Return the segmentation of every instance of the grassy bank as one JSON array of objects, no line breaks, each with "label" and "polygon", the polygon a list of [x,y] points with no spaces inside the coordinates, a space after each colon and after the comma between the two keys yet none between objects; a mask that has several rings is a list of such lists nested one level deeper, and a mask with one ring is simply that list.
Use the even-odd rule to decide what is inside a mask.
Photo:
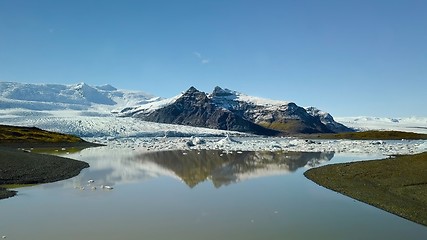
[{"label": "grassy bank", "polygon": [[314,139],[316,138],[319,139],[339,139],[362,140],[399,140],[403,139],[410,140],[427,140],[427,134],[422,134],[410,132],[394,131],[381,131],[371,130],[373,131],[353,132],[342,133],[332,134],[317,134],[305,135],[301,137]]},{"label": "grassy bank", "polygon": [[100,146],[97,144],[87,142],[80,138],[76,136],[67,134],[59,133],[48,131],[33,127],[21,127],[5,125],[0,125],[0,146],[7,147],[15,148],[32,147],[36,148],[51,147],[85,147]]},{"label": "grassy bank", "polygon": [[0,125],[0,139],[1,143],[12,143],[33,142],[38,143],[42,142],[49,143],[56,143],[63,142],[74,143],[84,141],[80,138],[72,135],[52,132],[43,130],[33,127],[20,127],[4,125]]},{"label": "grassy bank", "polygon": [[358,200],[369,204],[417,223],[427,226],[427,153],[417,154],[418,155],[402,156],[388,159],[328,165],[317,168],[310,169],[304,173],[306,177],[320,185]]}]

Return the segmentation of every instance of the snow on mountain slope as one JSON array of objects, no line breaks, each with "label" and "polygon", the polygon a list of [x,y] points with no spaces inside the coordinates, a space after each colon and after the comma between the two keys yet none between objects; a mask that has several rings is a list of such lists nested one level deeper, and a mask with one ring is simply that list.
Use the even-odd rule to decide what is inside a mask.
[{"label": "snow on mountain slope", "polygon": [[368,117],[365,116],[361,117],[334,117],[337,121],[349,127],[359,130],[391,130],[411,132],[422,133],[427,134],[427,117],[418,117],[396,118],[390,118]]},{"label": "snow on mountain slope", "polygon": [[318,109],[314,107],[305,107],[306,110],[311,116],[319,118],[321,122],[327,126],[327,127],[335,132],[339,133],[340,132],[349,132],[354,131],[354,129],[348,126],[342,124],[336,121],[335,120],[330,114],[324,111]]},{"label": "snow on mountain slope", "polygon": [[230,90],[216,87],[210,96],[217,105],[238,112],[243,112],[243,115],[248,119],[258,124],[281,131],[292,133],[304,133],[327,132],[350,132],[352,130],[334,121],[333,117],[328,113],[324,112],[312,107],[310,108],[303,108],[292,102],[287,101],[273,100],[250,96]]},{"label": "snow on mountain slope", "polygon": [[110,85],[98,86],[92,86],[82,83],[71,85],[49,84],[27,84],[12,82],[0,82],[0,109],[18,109],[36,111],[45,111],[68,110],[97,112],[100,114],[108,114],[115,109],[122,109],[126,107],[139,105],[160,100],[160,98],[141,92],[136,91],[118,90]]},{"label": "snow on mountain slope", "polygon": [[275,109],[282,107],[286,107],[290,103],[289,101],[277,100],[268,99],[259,97],[251,96],[235,91],[227,89],[223,89],[217,86],[214,90],[212,94],[208,95],[211,98],[215,98],[217,104],[222,106],[227,109],[233,108],[233,106],[228,105],[233,102],[245,102],[252,105],[257,106],[263,107],[270,110]]},{"label": "snow on mountain slope", "polygon": [[118,116],[123,117],[133,116],[134,114],[141,113],[150,113],[156,110],[169,105],[173,103],[183,95],[184,94],[181,94],[174,97],[165,99],[160,99],[162,100],[147,102],[149,103],[140,104],[140,106],[130,107],[125,108],[120,110],[118,109],[113,111],[114,114],[115,112]]}]

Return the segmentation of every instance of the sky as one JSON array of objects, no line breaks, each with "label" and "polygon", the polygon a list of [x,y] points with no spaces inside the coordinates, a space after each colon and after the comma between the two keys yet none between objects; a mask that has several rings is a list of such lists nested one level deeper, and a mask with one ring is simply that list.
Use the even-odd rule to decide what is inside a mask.
[{"label": "sky", "polygon": [[90,85],[110,84],[120,89],[139,90],[161,97],[172,97],[193,86],[202,91],[211,92],[216,85],[250,95],[279,100],[292,101],[301,106],[314,106],[330,113],[334,116],[363,116],[394,117],[427,116],[427,0],[260,0],[169,0],[98,0],[36,0],[0,0],[0,80],[27,83],[45,83],[72,84],[84,82]]}]

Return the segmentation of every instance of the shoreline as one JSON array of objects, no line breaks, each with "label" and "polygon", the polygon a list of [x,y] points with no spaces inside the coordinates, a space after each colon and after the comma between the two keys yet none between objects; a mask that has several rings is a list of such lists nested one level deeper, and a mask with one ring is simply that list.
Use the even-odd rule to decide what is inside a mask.
[{"label": "shoreline", "polygon": [[84,168],[88,168],[89,164],[85,162],[58,156],[30,152],[24,149],[62,148],[86,148],[100,145],[92,144],[87,142],[77,143],[14,143],[2,144],[0,148],[0,200],[3,199],[12,197],[16,195],[18,191],[6,189],[8,185],[42,184],[64,180],[78,175]]},{"label": "shoreline", "polygon": [[327,165],[307,170],[303,175],[320,186],[321,186],[383,210],[427,227],[427,152],[418,154],[394,156],[387,159],[363,161],[359,162],[343,163]]}]

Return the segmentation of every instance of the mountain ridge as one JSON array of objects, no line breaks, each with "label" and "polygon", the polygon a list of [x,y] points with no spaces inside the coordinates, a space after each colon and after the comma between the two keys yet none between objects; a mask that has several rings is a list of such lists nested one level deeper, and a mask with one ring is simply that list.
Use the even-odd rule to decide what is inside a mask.
[{"label": "mountain ridge", "polygon": [[339,123],[335,122],[330,114],[311,108],[310,113],[305,109],[292,102],[267,99],[245,95],[228,89],[223,89],[217,86],[211,94],[204,93],[192,86],[184,93],[164,102],[166,104],[159,106],[144,105],[134,109],[129,109],[120,113],[124,116],[132,116],[147,121],[187,125],[245,132],[263,135],[282,135],[302,133],[328,133],[348,131],[353,131]]},{"label": "mountain ridge", "polygon": [[7,112],[7,109],[21,109],[34,117],[38,114],[49,115],[54,114],[61,116],[62,110],[71,111],[76,115],[87,116],[101,116],[133,117],[147,121],[235,131],[272,136],[305,133],[326,133],[352,131],[353,130],[335,121],[330,114],[319,110],[313,107],[305,108],[299,106],[293,102],[268,99],[246,95],[238,92],[217,86],[211,93],[201,92],[192,86],[186,91],[174,97],[165,99],[139,91],[119,90],[110,85],[93,86],[83,83],[69,85],[53,84],[29,84],[9,82],[0,82],[0,109]]}]

